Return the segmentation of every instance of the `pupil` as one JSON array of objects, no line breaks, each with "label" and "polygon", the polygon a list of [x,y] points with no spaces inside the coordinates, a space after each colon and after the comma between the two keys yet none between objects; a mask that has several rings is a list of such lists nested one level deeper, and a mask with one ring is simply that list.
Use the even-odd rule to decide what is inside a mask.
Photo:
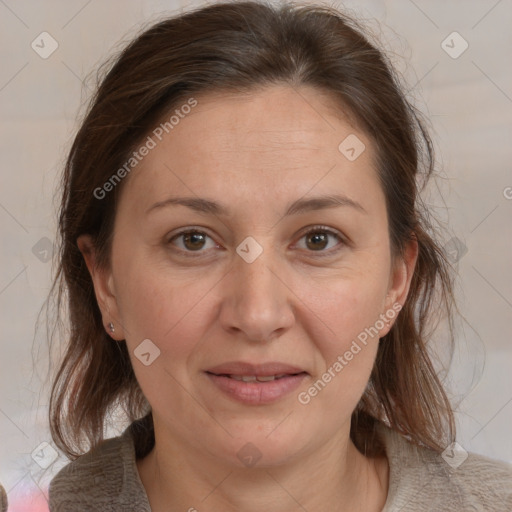
[{"label": "pupil", "polygon": [[[202,233],[193,232],[185,234],[185,244],[190,243],[188,242],[192,241],[192,248],[201,248],[201,242],[204,242]],[[199,241],[199,245],[195,244]]]},{"label": "pupil", "polygon": [[[308,240],[312,240],[318,242],[318,241],[322,241],[324,242],[322,246],[320,247],[316,244],[316,249],[320,248],[320,249],[324,248],[327,244],[327,237],[325,233],[315,233],[308,236]],[[312,248],[315,249],[315,247]]]}]

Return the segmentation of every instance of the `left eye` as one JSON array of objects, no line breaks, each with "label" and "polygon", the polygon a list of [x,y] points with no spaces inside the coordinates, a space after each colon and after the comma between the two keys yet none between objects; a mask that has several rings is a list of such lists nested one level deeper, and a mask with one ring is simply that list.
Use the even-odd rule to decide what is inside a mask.
[{"label": "left eye", "polygon": [[312,249],[312,252],[333,252],[324,250],[329,244],[329,237],[335,237],[339,242],[343,243],[343,238],[335,232],[329,229],[321,227],[316,227],[303,235],[300,240],[306,239],[306,248]]}]

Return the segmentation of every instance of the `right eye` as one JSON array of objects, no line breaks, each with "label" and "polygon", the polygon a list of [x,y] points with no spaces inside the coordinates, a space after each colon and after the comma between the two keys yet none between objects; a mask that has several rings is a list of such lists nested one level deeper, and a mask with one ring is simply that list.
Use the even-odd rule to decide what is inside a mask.
[{"label": "right eye", "polygon": [[[201,251],[205,246],[207,238],[213,241],[213,247],[217,245],[209,235],[204,232],[195,229],[187,228],[174,235],[173,237],[169,239],[167,243],[173,245],[178,245],[179,251],[191,256],[196,256],[189,253],[202,253],[207,251]],[[175,241],[181,241],[181,248],[179,244],[174,244]]]}]

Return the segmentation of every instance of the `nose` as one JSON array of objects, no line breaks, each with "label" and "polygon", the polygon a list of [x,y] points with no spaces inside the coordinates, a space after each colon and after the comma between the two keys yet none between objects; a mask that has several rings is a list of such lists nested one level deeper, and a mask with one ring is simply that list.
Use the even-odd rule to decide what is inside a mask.
[{"label": "nose", "polygon": [[238,255],[227,277],[228,281],[223,299],[220,315],[220,320],[224,329],[249,341],[260,342],[270,341],[288,331],[295,321],[293,302],[295,296],[287,285],[285,276],[281,266],[277,264],[272,251],[266,249],[250,264]]}]

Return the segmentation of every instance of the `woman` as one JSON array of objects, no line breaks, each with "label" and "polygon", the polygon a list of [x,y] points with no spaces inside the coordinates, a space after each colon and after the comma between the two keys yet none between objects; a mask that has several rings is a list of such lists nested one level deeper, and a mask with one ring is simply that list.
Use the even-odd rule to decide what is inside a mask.
[{"label": "woman", "polygon": [[[120,55],[100,85],[73,144],[65,169],[60,225],[61,242],[60,293],[67,289],[72,334],[51,395],[50,420],[54,442],[74,461],[60,471],[50,485],[50,510],[233,511],[349,510],[353,511],[512,510],[512,467],[465,451],[456,443],[453,410],[427,353],[428,328],[441,311],[452,314],[453,300],[451,271],[421,207],[418,184],[433,172],[432,144],[418,115],[406,99],[385,56],[366,39],[354,20],[326,7],[273,6],[255,2],[217,3],[158,23],[137,37]],[[103,440],[105,422],[117,405],[124,408],[131,422],[120,437]],[[85,455],[81,442],[85,435],[91,447]]]}]

